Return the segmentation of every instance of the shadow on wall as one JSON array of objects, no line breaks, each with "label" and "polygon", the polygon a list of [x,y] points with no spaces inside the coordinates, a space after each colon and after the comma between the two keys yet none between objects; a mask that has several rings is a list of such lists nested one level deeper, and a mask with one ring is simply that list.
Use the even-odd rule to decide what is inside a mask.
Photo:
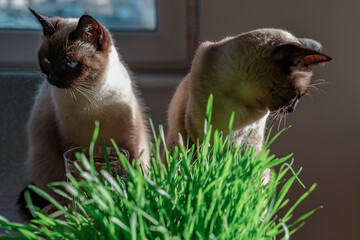
[{"label": "shadow on wall", "polygon": [[0,150],[1,154],[0,163],[0,194],[13,194],[21,190],[23,186],[29,179],[25,164],[27,149],[26,126],[29,114],[34,98],[38,84],[41,82],[41,76],[36,72],[0,72],[0,108],[2,112],[0,119]]}]

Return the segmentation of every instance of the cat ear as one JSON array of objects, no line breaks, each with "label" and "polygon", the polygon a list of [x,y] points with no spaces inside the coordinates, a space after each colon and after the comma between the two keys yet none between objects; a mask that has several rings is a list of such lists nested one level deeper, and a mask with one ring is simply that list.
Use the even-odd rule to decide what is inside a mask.
[{"label": "cat ear", "polygon": [[51,35],[55,32],[55,28],[53,23],[54,21],[57,17],[50,17],[41,13],[38,12],[30,8],[29,9],[35,16],[38,20],[42,26],[44,35],[46,36],[50,36]]},{"label": "cat ear", "polygon": [[69,39],[73,41],[78,40],[89,42],[93,44],[99,48],[97,49],[102,49],[103,45],[104,36],[103,27],[92,17],[86,14],[84,14],[79,20],[76,30],[69,35]]},{"label": "cat ear", "polygon": [[321,44],[313,40],[309,39],[302,39],[301,41],[303,45],[292,43],[283,44],[276,47],[272,53],[272,57],[277,61],[283,64],[287,68],[296,66],[303,67],[309,67],[321,64],[327,62],[331,60],[331,58],[324,54],[320,52],[321,48]]}]

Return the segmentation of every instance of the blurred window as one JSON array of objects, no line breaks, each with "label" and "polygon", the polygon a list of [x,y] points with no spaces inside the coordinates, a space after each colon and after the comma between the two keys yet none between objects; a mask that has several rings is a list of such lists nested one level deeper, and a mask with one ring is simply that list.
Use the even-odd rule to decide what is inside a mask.
[{"label": "blurred window", "polygon": [[0,69],[38,69],[37,51],[41,43],[42,35],[40,24],[27,8],[30,7],[37,11],[50,16],[71,17],[78,18],[86,12],[110,29],[115,43],[123,59],[131,68],[137,71],[153,71],[164,70],[168,71],[187,68],[188,47],[187,28],[187,4],[194,0],[76,0],[0,0]]},{"label": "blurred window", "polygon": [[152,31],[156,30],[156,0],[70,0],[0,0],[0,29],[40,29],[40,25],[34,20],[34,16],[29,12],[28,7],[45,14],[49,16],[74,17],[78,17],[87,12],[102,23],[108,28],[114,31]]}]

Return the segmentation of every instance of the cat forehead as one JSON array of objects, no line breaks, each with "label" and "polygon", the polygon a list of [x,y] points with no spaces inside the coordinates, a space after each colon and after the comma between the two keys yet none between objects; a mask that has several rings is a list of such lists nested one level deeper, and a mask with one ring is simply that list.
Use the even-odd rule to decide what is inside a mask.
[{"label": "cat forehead", "polygon": [[52,48],[62,48],[64,45],[68,40],[69,34],[74,31],[77,27],[79,19],[75,18],[61,18],[54,24],[55,30],[54,34],[53,34],[49,36],[44,36],[43,41],[43,46],[48,46],[50,43],[52,46]]},{"label": "cat forehead", "polygon": [[77,18],[67,18],[65,19],[63,18],[57,22],[55,27],[56,29],[54,35],[65,34],[65,33],[69,33],[75,30],[78,24],[79,19]]},{"label": "cat forehead", "polygon": [[61,52],[66,44],[69,34],[76,29],[78,20],[76,19],[69,19],[59,18],[54,25],[55,29],[55,32],[49,36],[48,35],[44,35],[41,46],[40,47],[38,53],[40,55],[49,55],[52,51],[54,54],[58,54],[59,49]]}]

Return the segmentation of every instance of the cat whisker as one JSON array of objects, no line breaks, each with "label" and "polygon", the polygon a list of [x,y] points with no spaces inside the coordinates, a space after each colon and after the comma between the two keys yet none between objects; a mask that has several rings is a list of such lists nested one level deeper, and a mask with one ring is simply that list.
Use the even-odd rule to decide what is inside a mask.
[{"label": "cat whisker", "polygon": [[94,104],[92,103],[94,103],[90,97],[89,98],[88,94],[85,93],[87,92],[85,92],[80,88],[76,87],[75,89],[87,99],[88,99],[88,100],[92,105],[96,105]]},{"label": "cat whisker", "polygon": [[270,126],[274,124],[274,121],[275,123],[278,119],[279,120],[281,113],[281,109],[277,109],[279,110],[276,110],[272,112],[271,111],[270,119],[269,117],[270,121],[268,123]]},{"label": "cat whisker", "polygon": [[283,128],[287,127],[286,126],[286,122],[288,114],[289,113],[285,113],[283,118],[284,120]]},{"label": "cat whisker", "polygon": [[316,82],[309,85],[316,86],[320,86],[330,84],[327,82]]},{"label": "cat whisker", "polygon": [[66,88],[65,90],[65,94],[67,95],[71,95],[69,96],[75,100],[76,100],[76,98],[72,90],[71,89],[72,85],[71,84],[70,88]]},{"label": "cat whisker", "polygon": [[278,128],[277,126],[278,130],[280,130],[280,126],[283,118],[283,115],[281,114],[279,115]]},{"label": "cat whisker", "polygon": [[331,84],[328,82],[324,79],[316,79],[318,80],[314,80],[312,84],[313,85],[320,85]]},{"label": "cat whisker", "polygon": [[92,87],[92,84],[86,81],[80,81],[76,83],[76,85],[81,86],[82,86],[89,89],[89,90],[92,89],[93,85]]},{"label": "cat whisker", "polygon": [[314,98],[311,91],[308,89],[308,91],[303,95],[305,95],[309,96],[313,101],[314,99]]},{"label": "cat whisker", "polygon": [[95,95],[93,91],[89,91],[89,90],[80,86],[78,86],[78,89],[85,93],[90,97],[90,96],[94,96]]},{"label": "cat whisker", "polygon": [[272,125],[275,120],[277,115],[274,113],[273,113],[269,116],[269,120],[268,124],[271,125]]},{"label": "cat whisker", "polygon": [[81,89],[85,92],[89,93],[93,93],[93,91],[82,85],[77,85],[77,87]]},{"label": "cat whisker", "polygon": [[84,82],[78,82],[76,85],[82,86],[90,89],[92,88],[92,85],[88,83]]},{"label": "cat whisker", "polygon": [[279,130],[280,130],[281,124],[284,119],[284,128],[286,125],[286,118],[288,113],[285,110],[284,112],[285,107],[283,107],[271,112],[271,113],[268,124],[271,126],[272,125],[276,125],[273,123],[277,121],[278,129]]},{"label": "cat whisker", "polygon": [[276,121],[276,117],[271,117],[270,121],[268,123],[269,126],[273,126],[275,121]]},{"label": "cat whisker", "polygon": [[322,93],[324,94],[327,93],[323,90],[314,85],[310,85],[308,89],[309,90]]},{"label": "cat whisker", "polygon": [[76,83],[76,86],[81,86],[88,89],[89,90],[91,90],[93,87],[94,86],[90,83],[86,81],[80,81]]},{"label": "cat whisker", "polygon": [[312,81],[314,82],[310,84],[308,88],[308,92],[311,91],[323,93],[323,94],[326,93],[325,91],[317,87],[319,86],[326,85],[324,84],[328,84],[330,83],[323,79],[318,79],[314,81]]},{"label": "cat whisker", "polygon": [[[69,91],[74,100],[77,100],[76,95],[73,91],[72,88],[69,88]],[[71,87],[73,87],[72,85]]]},{"label": "cat whisker", "polygon": [[89,101],[92,106],[97,107],[97,104],[90,98],[92,97],[90,97],[84,92],[80,89],[79,88],[78,86],[75,86],[73,89],[80,93],[82,95]]}]

